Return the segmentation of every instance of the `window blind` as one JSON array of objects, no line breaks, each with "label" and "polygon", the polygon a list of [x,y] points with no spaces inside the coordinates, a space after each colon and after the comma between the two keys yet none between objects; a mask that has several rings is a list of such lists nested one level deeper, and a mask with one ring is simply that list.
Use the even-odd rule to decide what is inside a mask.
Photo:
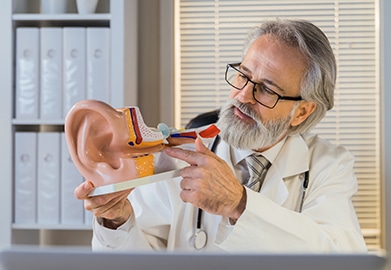
[{"label": "window blind", "polygon": [[309,20],[321,28],[329,38],[336,56],[338,65],[338,75],[334,107],[313,131],[337,144],[342,144],[354,154],[356,159],[355,170],[359,185],[359,189],[353,200],[364,236],[369,250],[377,250],[381,248],[381,209],[380,124],[381,112],[379,96],[380,96],[378,46],[378,31],[376,25],[377,4],[375,0],[368,1],[360,0],[354,1],[344,0],[274,0],[270,1],[250,0],[239,1],[235,0],[176,0],[176,48],[178,48],[176,56],[176,94],[176,126],[182,127],[197,114],[218,108],[223,105],[229,95],[230,87],[224,82],[224,73],[226,64],[240,61],[242,57],[242,48],[248,31],[263,20],[276,17],[287,18],[297,18]]}]

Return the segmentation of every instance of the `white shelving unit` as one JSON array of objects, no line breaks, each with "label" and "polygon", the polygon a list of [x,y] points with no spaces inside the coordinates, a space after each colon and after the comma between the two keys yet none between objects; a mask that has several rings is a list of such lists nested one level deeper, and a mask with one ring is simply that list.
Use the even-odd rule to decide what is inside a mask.
[{"label": "white shelving unit", "polygon": [[[14,223],[13,203],[14,183],[14,149],[14,135],[16,131],[32,130],[63,130],[63,120],[30,120],[26,121],[15,118],[15,40],[17,27],[44,27],[49,26],[64,27],[69,26],[92,27],[101,26],[110,28],[110,104],[114,107],[121,107],[127,105],[137,105],[137,0],[99,0],[96,13],[84,15],[77,13],[75,0],[69,0],[68,11],[64,14],[41,14],[40,0],[1,0],[0,5],[0,33],[1,37],[0,48],[0,137],[0,161],[1,167],[0,210],[1,214],[0,231],[0,248],[16,244],[80,244],[84,238],[89,239],[90,235],[90,226],[83,225],[77,226],[62,225],[44,226],[39,224],[22,226]],[[58,243],[56,239],[60,239]]]}]

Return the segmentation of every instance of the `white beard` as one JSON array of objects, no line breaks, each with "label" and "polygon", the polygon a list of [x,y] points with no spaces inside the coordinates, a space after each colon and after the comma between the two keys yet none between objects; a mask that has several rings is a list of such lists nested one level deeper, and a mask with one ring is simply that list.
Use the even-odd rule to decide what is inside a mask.
[{"label": "white beard", "polygon": [[[235,148],[242,149],[254,150],[268,148],[277,143],[282,137],[286,135],[290,127],[290,123],[295,106],[292,111],[292,112],[289,116],[275,120],[271,120],[263,123],[249,105],[242,103],[235,99],[231,99],[221,108],[219,119],[216,125],[220,128],[220,135],[222,139]],[[236,106],[240,111],[254,120],[254,124],[247,123],[234,114],[234,110]]]}]

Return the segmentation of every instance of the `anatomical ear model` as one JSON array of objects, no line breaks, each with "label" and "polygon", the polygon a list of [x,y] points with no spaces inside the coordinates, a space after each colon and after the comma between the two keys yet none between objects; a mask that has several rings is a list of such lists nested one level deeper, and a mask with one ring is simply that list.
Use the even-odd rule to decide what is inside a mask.
[{"label": "anatomical ear model", "polygon": [[84,178],[92,182],[96,187],[142,177],[154,174],[154,153],[158,152],[167,147],[193,142],[197,136],[206,137],[214,137],[220,131],[213,125],[201,130],[186,130],[182,132],[173,132],[164,124],[159,124],[158,128],[146,127],[138,107],[132,107],[116,109],[103,102],[95,100],[85,100],[75,104],[68,113],[65,122],[65,135],[72,160]]}]

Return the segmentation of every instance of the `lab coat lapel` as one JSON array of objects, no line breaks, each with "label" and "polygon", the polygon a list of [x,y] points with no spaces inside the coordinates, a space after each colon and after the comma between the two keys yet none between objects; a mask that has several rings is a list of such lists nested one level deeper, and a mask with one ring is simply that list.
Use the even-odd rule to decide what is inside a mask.
[{"label": "lab coat lapel", "polygon": [[262,188],[260,193],[271,199],[277,204],[282,205],[286,200],[288,198],[289,192],[285,183],[288,177],[294,176],[303,173],[309,169],[309,156],[308,147],[303,138],[299,135],[294,135],[287,138],[282,148],[274,161],[267,174]]},{"label": "lab coat lapel", "polygon": [[230,167],[233,171],[234,170],[234,166],[232,161],[231,152],[231,148],[226,142],[221,139],[220,139],[218,147],[216,149],[215,153],[221,158],[226,161],[226,162]]}]

